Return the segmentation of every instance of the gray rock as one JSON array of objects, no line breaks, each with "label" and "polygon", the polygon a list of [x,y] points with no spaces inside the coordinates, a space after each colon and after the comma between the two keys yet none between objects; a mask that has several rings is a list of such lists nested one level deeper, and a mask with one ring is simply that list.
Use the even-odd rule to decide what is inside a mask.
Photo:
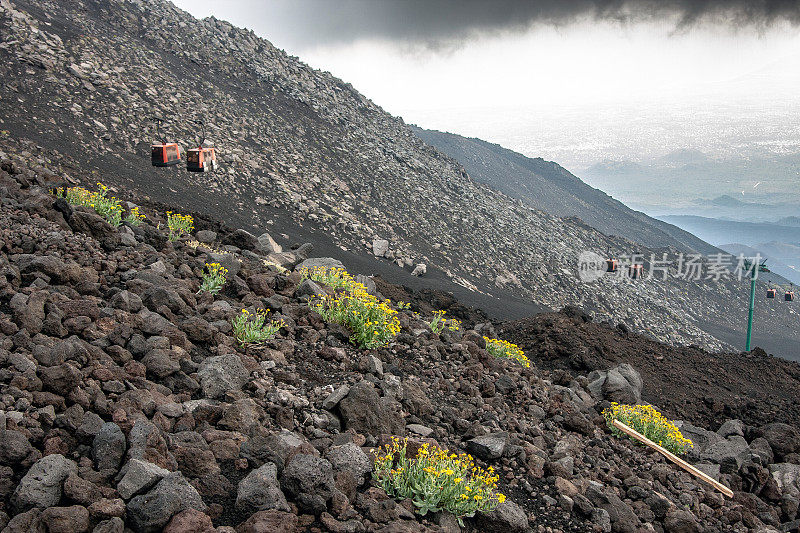
[{"label": "gray rock", "polygon": [[322,406],[324,409],[331,410],[336,407],[342,399],[346,397],[350,390],[350,386],[345,384],[334,390],[323,402]]},{"label": "gray rock", "polygon": [[217,238],[217,233],[213,231],[207,230],[201,230],[196,232],[195,236],[198,242],[205,244],[211,244],[215,242]]},{"label": "gray rock", "polygon": [[528,531],[529,526],[528,519],[524,510],[519,505],[507,499],[506,501],[498,505],[496,509],[490,513],[483,514],[479,514],[477,521],[480,531],[488,533],[523,533]]},{"label": "gray rock", "polygon": [[256,247],[256,251],[264,254],[271,253],[282,253],[282,248],[271,236],[271,235],[266,232],[261,234],[258,238],[258,243]]},{"label": "gray rock", "polygon": [[53,454],[42,458],[33,465],[21,480],[13,494],[12,501],[15,508],[20,512],[33,507],[44,508],[58,505],[62,494],[62,484],[70,473],[77,473],[77,464],[60,454]]},{"label": "gray rock", "polygon": [[664,521],[664,529],[666,533],[699,533],[701,529],[694,515],[688,510],[678,508],[674,508],[669,511]]},{"label": "gray rock", "polygon": [[629,506],[613,493],[604,490],[601,484],[595,482],[591,482],[586,491],[586,496],[594,506],[607,511],[610,518],[613,530],[623,533],[635,533],[639,521],[631,507]]},{"label": "gray rock", "polygon": [[495,432],[487,435],[476,437],[468,441],[466,447],[469,452],[478,457],[484,460],[493,460],[501,457],[508,443],[508,432]]},{"label": "gray rock", "polygon": [[788,454],[800,452],[800,433],[792,426],[782,423],[773,423],[767,425],[762,428],[763,436],[770,444],[777,459],[781,459]]},{"label": "gray rock", "polygon": [[385,239],[374,239],[372,243],[372,250],[374,255],[378,257],[384,257],[389,249],[389,241]]},{"label": "gray rock", "polygon": [[288,512],[290,508],[280,487],[277,477],[277,467],[269,461],[259,468],[252,471],[240,482],[237,490],[236,509],[245,515],[249,515],[262,510],[275,509]]},{"label": "gray rock", "polygon": [[372,384],[366,380],[362,380],[351,388],[347,396],[341,400],[339,407],[346,430],[351,428],[360,433],[376,436],[383,433],[398,435],[402,434],[404,430],[404,423],[398,409],[394,409],[387,398],[381,398]]},{"label": "gray rock", "polygon": [[343,263],[337,259],[326,257],[320,258],[308,258],[299,263],[295,268],[295,270],[299,270],[306,268],[323,267],[327,269],[334,268],[344,269],[345,268]]},{"label": "gray rock", "polygon": [[226,392],[230,390],[239,391],[249,381],[249,373],[237,355],[230,354],[206,358],[201,364],[198,373],[204,397],[214,399],[223,397]]},{"label": "gray rock", "polygon": [[191,508],[201,511],[205,511],[206,507],[197,491],[183,476],[179,471],[166,476],[148,493],[134,497],[127,505],[127,516],[132,529],[145,533],[153,533],[162,530],[175,513]]},{"label": "gray rock", "polygon": [[366,373],[373,374],[379,377],[383,376],[384,369],[382,361],[373,354],[367,354],[362,356],[359,362],[359,364],[361,371]]},{"label": "gray rock", "polygon": [[348,443],[343,445],[329,447],[324,456],[330,463],[335,471],[347,471],[351,473],[359,486],[364,484],[367,479],[367,475],[372,471],[372,462],[359,446],[352,443]]},{"label": "gray rock", "polygon": [[638,404],[641,400],[641,392],[643,384],[641,377],[637,371],[629,364],[623,363],[608,371],[606,378],[602,386],[603,397],[609,401],[627,404]]},{"label": "gray rock", "polygon": [[427,272],[427,268],[426,264],[422,263],[420,263],[415,266],[411,273],[414,276],[424,276]]},{"label": "gray rock", "polygon": [[238,274],[241,269],[242,264],[241,260],[237,258],[237,256],[231,253],[211,253],[209,254],[211,261],[208,262],[214,262],[218,263],[223,267],[227,269],[227,279],[230,280],[234,279]]},{"label": "gray rock", "polygon": [[271,462],[275,464],[279,473],[283,471],[287,458],[301,448],[305,446],[309,449],[313,449],[310,444],[303,436],[285,429],[279,432],[266,435],[259,435],[252,437],[242,444],[240,452],[241,456],[249,460],[258,465],[260,465],[266,462]]},{"label": "gray rock", "polygon": [[158,349],[153,349],[148,352],[141,361],[146,367],[148,372],[157,378],[162,379],[180,370],[180,364],[175,360],[171,358],[168,350]]},{"label": "gray rock", "polygon": [[407,424],[406,427],[407,430],[423,437],[427,437],[433,433],[433,429],[423,425],[419,424]]},{"label": "gray rock", "polygon": [[739,436],[744,437],[744,425],[742,421],[737,419],[732,420],[728,420],[723,423],[717,431],[717,432],[722,438],[727,438],[731,436]]},{"label": "gray rock", "polygon": [[769,465],[769,471],[780,489],[783,493],[792,495],[796,497],[800,497],[800,465],[788,463],[778,463]]},{"label": "gray rock", "polygon": [[21,432],[10,430],[5,430],[5,422],[3,419],[0,428],[0,465],[7,465],[15,467],[27,457],[34,449],[27,439]]},{"label": "gray rock", "polygon": [[108,469],[117,470],[126,452],[126,438],[119,426],[111,421],[103,424],[93,441],[93,456],[97,469],[102,471]]},{"label": "gray rock", "polygon": [[317,296],[321,296],[325,295],[325,291],[314,281],[310,279],[304,279],[300,284],[295,291],[294,296],[298,298],[305,296],[313,297]]},{"label": "gray rock", "polygon": [[698,469],[719,482],[720,475],[721,473],[719,464],[701,463],[696,463],[694,466]]},{"label": "gray rock", "polygon": [[594,525],[601,531],[605,533],[610,533],[612,529],[611,519],[609,513],[605,509],[599,508],[593,508],[591,515],[591,520]]},{"label": "gray rock", "polygon": [[231,245],[244,250],[256,250],[259,244],[259,240],[252,234],[242,229],[236,229],[222,240],[222,243],[226,245]]},{"label": "gray rock", "polygon": [[91,533],[124,533],[125,528],[124,523],[122,519],[118,517],[113,517],[113,518],[99,522],[95,527]]},{"label": "gray rock", "polygon": [[722,473],[736,473],[744,462],[749,459],[750,451],[746,441],[743,437],[733,436],[727,439],[719,441],[707,447],[700,455],[700,459],[705,462],[709,462],[719,464]]},{"label": "gray rock", "polygon": [[688,450],[686,455],[688,460],[692,461],[696,461],[700,460],[701,454],[711,445],[724,440],[719,434],[707,430],[684,422],[676,422],[676,425],[680,430],[684,437],[692,441],[693,447]]},{"label": "gray rock", "polygon": [[117,491],[123,499],[127,500],[140,493],[149,489],[171,472],[154,464],[140,459],[130,459],[123,468],[124,473],[117,486]]},{"label": "gray rock", "polygon": [[775,462],[772,449],[767,440],[762,437],[757,438],[752,440],[749,445],[751,454],[757,458],[757,462],[764,466],[770,465]]},{"label": "gray rock", "polygon": [[325,504],[333,495],[335,487],[332,464],[325,459],[306,454],[298,454],[292,458],[284,470],[281,479],[281,486],[284,491],[297,499],[301,506],[314,512],[321,512],[325,510]]}]

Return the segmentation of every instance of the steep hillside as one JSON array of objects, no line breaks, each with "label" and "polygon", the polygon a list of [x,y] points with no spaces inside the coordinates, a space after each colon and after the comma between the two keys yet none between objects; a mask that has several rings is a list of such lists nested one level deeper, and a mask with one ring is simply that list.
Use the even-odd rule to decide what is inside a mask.
[{"label": "steep hillside", "polygon": [[[700,324],[741,331],[745,311],[736,312],[746,297],[742,284],[697,282],[674,278],[638,283],[605,278],[590,288],[578,285],[576,264],[579,253],[588,250],[619,255],[652,251],[619,237],[609,237],[577,220],[561,218],[539,211],[473,180],[459,163],[421,141],[402,120],[386,113],[341,80],[312,69],[251,33],[214,18],[197,20],[163,0],[79,0],[72,2],[1,0],[0,5],[0,126],[9,139],[29,139],[65,158],[66,174],[76,180],[90,170],[109,185],[126,187],[154,200],[175,204],[260,234],[266,227],[286,221],[319,239],[320,245],[345,249],[355,257],[374,255],[409,272],[421,263],[467,289],[495,298],[509,294],[551,309],[574,303],[601,319],[627,322],[631,328],[673,344],[695,343],[717,350],[725,345]],[[154,117],[164,118],[167,135],[186,146],[197,141],[196,118],[207,121],[207,137],[215,142],[221,154],[221,170],[211,175],[192,175],[181,169],[161,170],[149,167],[149,144],[156,136]],[[771,328],[799,336],[789,311],[774,317]]]},{"label": "steep hillside", "polygon": [[[312,299],[335,291],[275,265],[336,264],[335,257],[304,260],[309,245],[281,252],[267,233],[258,237],[207,217],[196,220],[199,231],[173,241],[167,239],[165,211],[186,212],[183,204],[127,203],[135,191],[117,188],[126,216],[135,206],[146,219],[116,227],[85,206],[71,205],[52,193],[66,183],[59,158],[31,143],[7,142],[0,159],[0,528],[3,532],[142,533],[491,533],[788,532],[797,530],[800,465],[797,364],[773,361],[764,354],[712,354],[696,349],[675,350],[624,330],[588,323],[588,317],[573,309],[519,323],[511,329],[531,350],[531,367],[489,354],[483,335],[495,334],[486,322],[434,333],[425,303],[429,294],[411,295],[411,310],[397,309],[398,332],[385,346],[367,350],[354,345],[352,331],[318,315]],[[429,491],[417,501],[388,494],[373,479],[375,448],[391,443],[390,437],[407,438],[409,455],[439,446],[453,453],[470,453],[497,486],[478,495],[497,502],[496,510],[465,517],[462,527],[450,512],[419,513],[438,494]],[[600,412],[612,402],[642,399],[661,402],[671,416],[684,416],[680,429],[696,443],[686,458],[736,492],[728,499],[657,455],[609,433]],[[261,307],[280,325],[265,344],[239,344],[233,322],[245,309],[254,314]],[[228,267],[228,278],[217,295],[199,290],[206,265],[214,260]],[[437,489],[447,483],[471,494],[452,470],[429,468],[426,474]],[[663,381],[675,383],[688,377],[680,396],[671,399]],[[446,308],[475,319],[483,317],[451,300]],[[643,376],[617,359],[628,354],[644,367]],[[71,175],[87,181],[94,173],[78,171]],[[381,291],[406,292],[378,281]],[[381,297],[367,276],[365,290]],[[475,481],[471,462],[462,475]],[[290,226],[277,225],[274,233],[293,231]]]},{"label": "steep hillside", "polygon": [[578,217],[590,226],[610,235],[617,235],[650,248],[669,247],[688,252],[717,253],[717,249],[686,231],[633,210],[599,190],[588,185],[556,163],[537,158],[530,158],[497,145],[475,138],[466,138],[459,135],[414,127],[413,131],[426,142],[459,162],[474,179],[542,211],[561,217]]}]

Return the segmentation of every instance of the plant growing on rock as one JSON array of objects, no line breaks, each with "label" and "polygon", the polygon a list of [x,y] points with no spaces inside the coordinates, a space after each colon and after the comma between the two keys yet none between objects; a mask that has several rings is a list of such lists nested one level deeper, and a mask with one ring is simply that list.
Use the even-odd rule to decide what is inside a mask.
[{"label": "plant growing on rock", "polygon": [[446,328],[451,331],[459,331],[461,323],[459,320],[452,318],[444,318],[445,312],[446,311],[440,310],[433,312],[433,317],[429,324],[433,332],[438,334]]},{"label": "plant growing on rock", "polygon": [[189,234],[194,228],[192,215],[184,215],[167,211],[167,224],[169,232],[169,236],[168,237],[170,241],[176,241],[184,235]]},{"label": "plant growing on rock", "polygon": [[142,221],[145,220],[145,214],[141,213],[138,206],[131,208],[129,214],[123,220],[132,226],[140,226]]},{"label": "plant growing on rock", "polygon": [[242,309],[240,314],[233,318],[231,322],[233,330],[233,334],[241,346],[249,344],[261,344],[275,337],[280,328],[286,325],[283,320],[278,321],[274,320],[267,323],[267,313],[264,309],[259,309],[254,313],[250,313],[247,309]]},{"label": "plant growing on rock", "polygon": [[386,346],[400,331],[400,325],[396,310],[392,309],[388,300],[382,302],[375,296],[370,294],[364,285],[355,281],[350,274],[343,269],[319,267],[301,270],[301,277],[323,283],[339,291],[335,296],[318,296],[311,306],[327,321],[342,324],[351,331],[350,342],[358,346],[369,349]]},{"label": "plant growing on rock", "polygon": [[525,356],[524,351],[520,349],[517,345],[501,339],[494,339],[484,336],[487,351],[493,356],[511,359],[518,361],[523,367],[530,367],[530,360]]},{"label": "plant growing on rock", "polygon": [[683,436],[678,428],[651,405],[627,405],[614,402],[610,407],[605,409],[602,413],[612,433],[618,437],[626,435],[613,425],[613,421],[618,420],[674,454],[679,455],[685,454],[694,445],[691,441]]},{"label": "plant growing on rock", "polygon": [[120,226],[122,218],[122,207],[120,201],[115,198],[107,196],[108,188],[100,182],[98,182],[99,192],[90,191],[82,187],[74,187],[56,190],[56,195],[73,205],[79,205],[91,208],[98,214],[107,220],[109,224],[115,227]]},{"label": "plant growing on rock", "polygon": [[491,467],[486,470],[476,466],[472,457],[467,454],[456,454],[428,443],[423,444],[414,457],[408,457],[408,439],[401,440],[392,436],[392,442],[379,449],[374,460],[373,478],[391,496],[400,499],[411,499],[419,515],[445,510],[455,515],[462,526],[464,517],[472,517],[477,512],[490,512],[505,500],[505,496],[496,491],[498,478]]},{"label": "plant growing on rock", "polygon": [[361,288],[366,289],[363,285],[357,282],[345,269],[339,268],[313,267],[305,267],[300,270],[301,279],[310,279],[317,282],[323,283],[334,289],[348,289]]},{"label": "plant growing on rock", "polygon": [[205,271],[203,275],[203,280],[199,288],[198,293],[204,292],[208,292],[213,295],[218,294],[226,282],[228,270],[218,263],[206,263],[205,267]]}]

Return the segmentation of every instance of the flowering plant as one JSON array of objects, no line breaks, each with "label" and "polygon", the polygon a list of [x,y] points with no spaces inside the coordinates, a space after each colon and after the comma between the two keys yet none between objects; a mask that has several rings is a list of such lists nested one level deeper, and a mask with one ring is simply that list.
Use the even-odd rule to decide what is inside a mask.
[{"label": "flowering plant", "polygon": [[397,334],[401,329],[397,311],[391,308],[389,300],[379,301],[377,297],[369,293],[364,285],[355,281],[344,269],[315,267],[310,269],[301,269],[302,278],[318,281],[338,290],[334,296],[323,295],[315,298],[312,307],[327,321],[342,324],[351,331],[350,342],[363,348],[376,348],[386,346]]},{"label": "flowering plant", "polygon": [[446,328],[451,331],[458,331],[460,328],[461,322],[454,318],[444,318],[445,312],[446,311],[440,310],[433,312],[433,317],[429,324],[433,332],[438,334],[439,333]]},{"label": "flowering plant", "polygon": [[530,360],[524,355],[524,351],[520,349],[517,345],[501,339],[494,339],[484,336],[487,351],[493,356],[511,359],[518,361],[523,367],[530,367]]},{"label": "flowering plant", "polygon": [[505,500],[505,496],[496,491],[498,478],[491,467],[485,470],[475,465],[472,457],[467,454],[456,454],[425,442],[418,451],[416,457],[408,457],[408,439],[392,438],[392,442],[378,450],[374,461],[373,478],[390,495],[399,499],[410,499],[420,515],[443,510],[451,513],[457,517],[459,524],[463,525],[463,517],[472,517],[477,511],[490,512]]},{"label": "flowering plant", "polygon": [[73,187],[62,190],[60,189],[55,192],[57,196],[63,198],[69,203],[73,205],[79,205],[92,208],[98,214],[106,219],[112,226],[116,227],[120,226],[122,218],[122,207],[120,201],[114,197],[107,197],[108,187],[98,181],[99,192],[90,191],[82,187]]},{"label": "flowering plant", "polygon": [[220,291],[227,281],[227,269],[218,263],[205,263],[206,271],[203,275],[203,280],[198,291],[198,295],[201,292],[208,292],[214,295],[220,292]]},{"label": "flowering plant", "polygon": [[613,434],[617,436],[624,436],[623,432],[613,426],[613,421],[618,420],[674,454],[679,455],[685,454],[694,445],[691,441],[683,436],[678,428],[651,405],[626,405],[612,402],[611,407],[605,409],[602,414]]},{"label": "flowering plant", "polygon": [[184,215],[167,211],[167,222],[169,233],[168,237],[170,241],[176,241],[185,234],[189,234],[194,228],[192,215]]},{"label": "flowering plant", "polygon": [[283,320],[266,323],[267,313],[264,309],[258,309],[255,314],[250,313],[247,309],[242,309],[240,314],[235,317],[231,322],[234,336],[241,345],[252,344],[261,344],[274,337],[280,329],[286,325]]}]

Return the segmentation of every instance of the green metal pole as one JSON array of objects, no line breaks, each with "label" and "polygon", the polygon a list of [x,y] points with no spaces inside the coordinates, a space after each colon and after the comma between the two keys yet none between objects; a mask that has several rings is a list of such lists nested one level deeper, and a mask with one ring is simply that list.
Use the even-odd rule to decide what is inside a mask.
[{"label": "green metal pole", "polygon": [[750,352],[751,348],[751,340],[753,317],[754,312],[755,296],[755,283],[756,279],[755,268],[754,271],[751,275],[751,280],[750,297],[748,319],[747,331],[746,346],[746,351]]}]

